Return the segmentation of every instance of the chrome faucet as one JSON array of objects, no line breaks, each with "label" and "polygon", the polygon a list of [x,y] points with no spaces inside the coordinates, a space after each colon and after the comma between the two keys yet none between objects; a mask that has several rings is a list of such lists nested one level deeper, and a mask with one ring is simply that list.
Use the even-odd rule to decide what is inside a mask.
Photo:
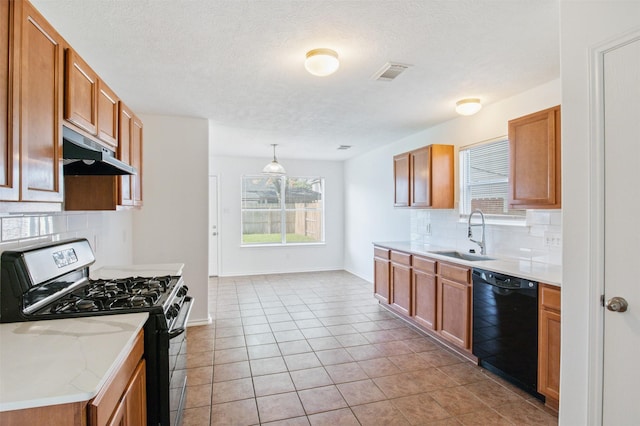
[{"label": "chrome faucet", "polygon": [[[483,212],[479,209],[475,209],[468,217],[468,237],[470,241],[479,245],[480,249],[480,255],[486,255],[485,230],[485,220]],[[482,226],[482,235],[481,242],[473,239],[472,227],[477,226]],[[471,224],[472,217],[475,213],[479,213],[481,218],[481,223]]]}]

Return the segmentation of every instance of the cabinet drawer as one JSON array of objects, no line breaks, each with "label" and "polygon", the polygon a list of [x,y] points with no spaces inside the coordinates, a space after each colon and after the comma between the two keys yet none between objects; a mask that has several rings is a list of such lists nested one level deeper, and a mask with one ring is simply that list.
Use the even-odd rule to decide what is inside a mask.
[{"label": "cabinet drawer", "polygon": [[471,270],[472,269],[451,264],[443,263],[439,262],[439,274],[442,278],[446,278],[450,280],[462,283],[471,284]]},{"label": "cabinet drawer", "polygon": [[411,265],[411,255],[409,254],[403,253],[401,252],[391,251],[391,261],[400,264],[407,265]]},{"label": "cabinet drawer", "polygon": [[390,251],[391,250],[377,247],[374,247],[374,256],[380,258],[385,259],[389,259],[390,257]]},{"label": "cabinet drawer", "polygon": [[546,308],[555,310],[560,311],[561,307],[561,293],[559,289],[555,287],[548,285],[541,284],[539,288],[540,288],[540,305]]},{"label": "cabinet drawer", "polygon": [[412,264],[415,269],[428,273],[435,274],[436,270],[436,261],[422,257],[417,256],[413,256]]}]

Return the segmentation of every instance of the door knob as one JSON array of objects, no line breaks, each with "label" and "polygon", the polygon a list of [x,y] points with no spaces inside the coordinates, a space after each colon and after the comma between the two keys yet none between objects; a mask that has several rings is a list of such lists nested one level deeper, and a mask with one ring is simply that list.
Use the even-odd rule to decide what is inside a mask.
[{"label": "door knob", "polygon": [[606,302],[606,308],[610,311],[615,312],[619,312],[621,313],[627,311],[628,305],[628,303],[624,298],[620,297],[613,297]]}]

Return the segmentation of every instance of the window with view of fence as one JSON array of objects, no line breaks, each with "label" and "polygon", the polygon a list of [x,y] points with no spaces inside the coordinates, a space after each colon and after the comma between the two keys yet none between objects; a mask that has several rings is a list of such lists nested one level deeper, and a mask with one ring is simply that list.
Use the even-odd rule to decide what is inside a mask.
[{"label": "window with view of fence", "polygon": [[242,176],[242,245],[259,244],[287,244],[316,243],[324,241],[324,180],[319,177],[268,176],[260,175],[258,176]]}]

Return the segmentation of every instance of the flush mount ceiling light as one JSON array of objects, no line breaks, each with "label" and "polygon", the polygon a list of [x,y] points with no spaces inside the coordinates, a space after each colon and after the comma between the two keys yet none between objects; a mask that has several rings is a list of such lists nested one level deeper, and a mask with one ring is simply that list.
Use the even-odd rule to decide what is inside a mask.
[{"label": "flush mount ceiling light", "polygon": [[460,100],[456,104],[456,111],[458,114],[467,116],[472,115],[478,112],[482,107],[481,102],[480,104],[480,99],[474,98],[469,98]]},{"label": "flush mount ceiling light", "polygon": [[264,167],[262,172],[265,174],[276,175],[285,175],[286,171],[282,165],[278,163],[276,158],[275,149],[278,144],[270,144],[273,148],[273,161],[268,164]]},{"label": "flush mount ceiling light", "polygon": [[316,76],[327,76],[335,72],[339,66],[338,54],[333,50],[325,48],[321,48],[317,49],[314,49],[306,53],[305,67],[308,72]]}]

